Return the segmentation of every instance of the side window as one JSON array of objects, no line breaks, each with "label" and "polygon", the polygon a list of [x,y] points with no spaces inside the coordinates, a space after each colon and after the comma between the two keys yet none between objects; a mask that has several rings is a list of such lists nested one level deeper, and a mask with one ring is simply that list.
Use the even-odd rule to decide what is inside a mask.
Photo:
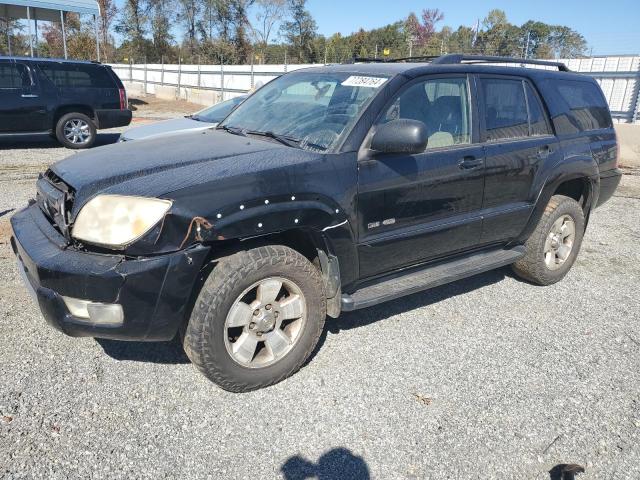
[{"label": "side window", "polygon": [[471,143],[471,128],[469,92],[467,78],[439,78],[417,83],[401,93],[384,113],[378,123],[384,123],[398,119],[407,119],[418,120],[425,123],[429,136],[427,149]]},{"label": "side window", "polygon": [[529,109],[530,127],[530,136],[547,135],[551,133],[548,126],[543,108],[538,97],[529,83],[525,82],[525,88],[527,97],[527,101]]},{"label": "side window", "polygon": [[481,78],[482,91],[485,104],[485,118],[486,140],[491,141],[503,139],[511,139],[529,136],[529,127],[526,101],[522,81],[507,79]]},{"label": "side window", "polygon": [[57,63],[51,62],[42,62],[39,66],[44,75],[58,88],[80,88],[84,87],[107,88],[115,87],[115,85],[104,68],[93,65]]},{"label": "side window", "polygon": [[31,80],[27,69],[24,65],[12,63],[0,63],[0,89],[17,89],[31,86]]},{"label": "side window", "polygon": [[560,124],[563,128],[561,133],[572,133],[578,131],[586,131],[612,127],[612,122],[606,101],[596,85],[590,82],[574,81],[563,81],[554,82],[555,86],[563,105],[563,114],[559,120]]}]

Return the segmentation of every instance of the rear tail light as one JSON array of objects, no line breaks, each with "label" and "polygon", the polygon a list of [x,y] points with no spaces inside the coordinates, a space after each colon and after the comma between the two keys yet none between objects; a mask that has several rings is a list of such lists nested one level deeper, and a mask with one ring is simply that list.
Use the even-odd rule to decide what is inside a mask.
[{"label": "rear tail light", "polygon": [[119,91],[120,109],[123,110],[127,109],[128,106],[126,90],[122,87]]}]

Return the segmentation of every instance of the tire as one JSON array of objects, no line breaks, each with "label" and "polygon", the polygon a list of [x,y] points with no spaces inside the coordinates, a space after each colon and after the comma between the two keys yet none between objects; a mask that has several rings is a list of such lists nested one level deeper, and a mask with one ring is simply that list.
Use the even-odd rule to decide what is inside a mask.
[{"label": "tire", "polygon": [[[58,141],[67,148],[74,149],[79,149],[90,148],[95,142],[97,134],[96,127],[92,120],[87,115],[77,112],[74,112],[63,115],[56,124],[55,135]],[[75,132],[77,134],[69,138]]]},{"label": "tire", "polygon": [[[526,251],[525,256],[513,264],[512,268],[519,277],[538,285],[551,285],[561,280],[571,268],[578,254],[583,238],[585,226],[584,214],[580,205],[572,198],[561,195],[554,195],[549,202],[536,228],[525,244]],[[571,222],[573,222],[573,238],[571,238]]]},{"label": "tire", "polygon": [[[236,392],[247,392],[278,383],[300,369],[315,347],[322,332],[326,315],[326,303],[322,278],[317,268],[299,253],[285,246],[276,245],[257,248],[237,253],[221,260],[206,279],[197,298],[183,337],[183,346],[189,358],[204,375],[225,390]],[[282,338],[282,331],[289,342],[283,344],[276,341]],[[249,354],[253,341],[258,341],[253,354]],[[286,318],[298,315],[298,310],[303,312],[298,319]],[[283,286],[275,296],[278,281]],[[284,308],[295,304],[296,308]]]}]

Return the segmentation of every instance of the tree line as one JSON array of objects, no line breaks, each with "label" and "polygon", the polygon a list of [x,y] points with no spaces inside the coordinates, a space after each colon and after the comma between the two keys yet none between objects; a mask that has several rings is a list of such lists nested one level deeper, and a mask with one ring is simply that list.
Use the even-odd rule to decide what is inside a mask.
[{"label": "tree line", "polygon": [[[396,58],[412,56],[434,56],[452,52],[534,58],[572,58],[584,55],[587,47],[585,37],[569,27],[531,20],[519,26],[510,22],[503,10],[493,9],[473,26],[460,26],[456,29],[444,25],[445,13],[437,9],[425,9],[382,27],[369,30],[361,29],[349,35],[334,34],[328,37],[318,33],[317,25],[304,0],[127,0],[118,8],[113,0],[98,0],[101,12],[98,21],[98,32],[103,61],[117,62],[214,63],[236,64],[255,63],[339,63],[356,58]],[[73,14],[67,14],[66,33],[70,58],[92,59],[96,57],[94,23]],[[55,22],[41,26],[36,47],[37,55],[58,57],[63,55],[61,24]],[[25,54],[29,47],[23,23],[6,20],[0,23],[0,51],[8,52],[8,40],[12,40],[13,54]]]}]

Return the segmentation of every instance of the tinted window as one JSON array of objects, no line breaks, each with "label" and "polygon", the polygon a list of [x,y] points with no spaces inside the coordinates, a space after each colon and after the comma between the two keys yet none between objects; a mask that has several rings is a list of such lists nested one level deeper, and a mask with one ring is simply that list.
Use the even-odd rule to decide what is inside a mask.
[{"label": "tinted window", "polygon": [[574,133],[580,131],[586,131],[612,127],[611,117],[605,100],[599,89],[594,83],[577,81],[558,81],[552,82],[557,92],[563,113],[556,118],[560,133]]},{"label": "tinted window", "polygon": [[0,63],[0,88],[8,89],[13,88],[21,88],[31,86],[31,81],[27,69],[24,65],[8,63]]},{"label": "tinted window", "polygon": [[485,116],[486,140],[494,140],[527,137],[529,133],[529,129],[526,100],[522,81],[518,80],[485,78],[481,82],[485,104]]},{"label": "tinted window", "polygon": [[543,108],[538,97],[531,86],[527,83],[525,83],[525,87],[529,109],[530,123],[530,132],[532,136],[550,134],[549,128],[546,119]]},{"label": "tinted window", "polygon": [[471,140],[469,97],[467,82],[466,78],[440,78],[416,83],[400,94],[383,115],[380,123],[384,123],[397,119],[407,119],[418,120],[426,124],[429,137],[427,149],[462,144],[469,144]]},{"label": "tinted window", "polygon": [[95,65],[73,64],[60,64],[52,62],[40,63],[39,66],[44,75],[57,87],[64,88],[79,88],[83,87],[106,88],[114,88],[115,84],[104,67],[100,67]]}]

